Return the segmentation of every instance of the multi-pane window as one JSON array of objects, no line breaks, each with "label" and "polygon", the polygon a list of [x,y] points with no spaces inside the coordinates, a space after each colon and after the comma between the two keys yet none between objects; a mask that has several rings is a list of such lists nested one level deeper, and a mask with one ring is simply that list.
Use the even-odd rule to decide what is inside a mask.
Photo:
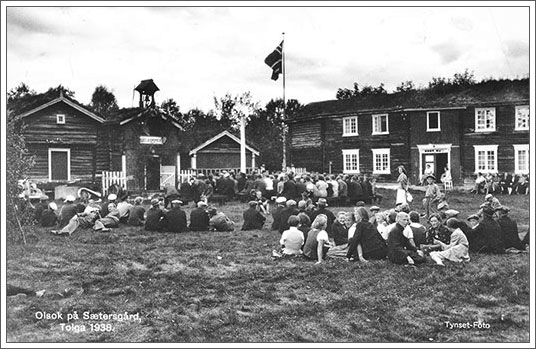
[{"label": "multi-pane window", "polygon": [[440,131],[440,114],[437,110],[433,112],[427,112],[427,131]]},{"label": "multi-pane window", "polygon": [[346,173],[359,173],[359,149],[345,149],[347,150],[342,150],[343,154],[343,172]]},{"label": "multi-pane window", "polygon": [[372,122],[373,126],[372,130],[372,134],[387,134],[389,133],[388,122],[388,114],[382,114],[378,115],[372,115]]},{"label": "multi-pane window", "polygon": [[475,132],[491,132],[496,130],[496,117],[495,108],[475,108]]},{"label": "multi-pane window", "polygon": [[513,145],[514,149],[515,172],[517,174],[527,174],[529,171],[529,144],[523,145]]},{"label": "multi-pane window", "polygon": [[65,115],[63,114],[56,114],[56,120],[57,124],[65,124]]},{"label": "multi-pane window", "polygon": [[497,151],[498,145],[492,145],[478,146],[474,145],[475,153],[475,172],[488,172],[497,173]]},{"label": "multi-pane window", "polygon": [[390,174],[390,148],[383,148],[381,149],[372,149],[373,155],[373,174]]},{"label": "multi-pane window", "polygon": [[353,117],[348,117],[343,119],[343,136],[353,136],[358,135],[358,123],[357,116]]},{"label": "multi-pane window", "polygon": [[515,109],[515,130],[529,130],[529,106],[516,106]]}]

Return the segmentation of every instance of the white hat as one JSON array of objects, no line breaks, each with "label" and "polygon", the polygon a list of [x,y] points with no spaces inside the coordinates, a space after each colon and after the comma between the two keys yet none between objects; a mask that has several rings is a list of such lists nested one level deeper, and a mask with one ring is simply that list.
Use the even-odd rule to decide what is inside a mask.
[{"label": "white hat", "polygon": [[278,198],[274,201],[279,204],[280,203],[285,203],[287,201],[286,198],[281,196],[282,197],[276,197]]},{"label": "white hat", "polygon": [[492,194],[488,194],[485,196],[485,200],[489,200],[488,199],[493,197],[493,195]]},{"label": "white hat", "polygon": [[73,195],[69,195],[65,198],[64,202],[73,202],[75,201],[75,197]]},{"label": "white hat", "polygon": [[176,199],[174,200],[172,200],[171,203],[174,204],[180,204],[184,203],[180,200]]},{"label": "white hat", "polygon": [[108,196],[108,200],[112,201],[117,199],[117,195],[115,194],[111,194]]},{"label": "white hat", "polygon": [[54,202],[50,202],[49,205],[50,209],[55,210],[53,211],[57,210],[57,204]]}]

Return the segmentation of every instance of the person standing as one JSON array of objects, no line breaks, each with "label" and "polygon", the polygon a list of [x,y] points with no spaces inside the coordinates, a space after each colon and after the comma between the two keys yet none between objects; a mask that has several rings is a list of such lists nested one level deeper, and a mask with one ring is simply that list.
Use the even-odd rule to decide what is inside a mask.
[{"label": "person standing", "polygon": [[425,211],[425,215],[426,219],[429,219],[430,215],[437,212],[437,202],[439,201],[441,194],[440,190],[438,186],[435,182],[436,178],[433,174],[427,174],[423,179],[427,184],[424,200],[423,198],[423,206]]},{"label": "person standing", "polygon": [[406,198],[408,187],[408,179],[406,171],[403,165],[399,165],[398,167],[398,171],[399,175],[397,179],[397,183],[398,185],[395,205],[401,204],[399,203],[406,204],[407,202],[407,198]]}]

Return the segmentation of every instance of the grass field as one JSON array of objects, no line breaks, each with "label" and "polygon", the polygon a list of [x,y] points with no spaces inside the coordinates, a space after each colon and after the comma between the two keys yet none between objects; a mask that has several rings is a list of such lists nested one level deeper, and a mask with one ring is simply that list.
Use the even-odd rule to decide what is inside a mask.
[{"label": "grass field", "polygon": [[[237,231],[228,233],[191,232],[180,234],[147,232],[143,229],[123,226],[108,233],[96,233],[90,230],[80,230],[70,237],[53,236],[44,228],[26,227],[30,245],[7,245],[6,276],[9,284],[47,290],[44,297],[7,297],[7,342],[427,342],[529,342],[529,254],[509,255],[471,254],[472,261],[462,265],[448,264],[444,269],[430,264],[414,267],[393,265],[389,262],[351,263],[341,259],[330,259],[320,265],[301,259],[272,260],[270,252],[278,246],[279,234],[268,229],[244,232],[238,230],[242,224],[241,214],[247,204],[235,203],[220,208],[237,222]],[[529,222],[529,196],[498,196],[502,203],[511,206],[511,214],[525,233]],[[450,194],[449,203],[465,217],[477,211],[483,195]],[[138,314],[139,318],[122,321],[115,319],[83,319],[84,312],[95,314]],[[64,319],[40,319],[42,313],[61,313]],[[392,206],[393,193],[385,189],[386,200],[382,206]],[[419,209],[423,193],[415,193],[414,208]],[[76,312],[80,319],[66,320]],[[352,209],[332,207],[333,212]],[[467,324],[473,328],[450,328]],[[61,323],[73,325],[70,329]]]}]

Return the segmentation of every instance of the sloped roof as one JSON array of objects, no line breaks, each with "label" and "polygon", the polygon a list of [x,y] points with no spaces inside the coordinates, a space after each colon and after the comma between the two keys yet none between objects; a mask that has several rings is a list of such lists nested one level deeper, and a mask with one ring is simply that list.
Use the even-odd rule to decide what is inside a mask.
[{"label": "sloped roof", "polygon": [[442,89],[438,88],[425,89],[394,93],[362,96],[347,99],[316,102],[306,105],[301,113],[294,119],[301,119],[325,115],[361,112],[366,112],[413,109],[454,108],[463,108],[493,103],[521,103],[530,100],[529,79],[520,79],[518,80],[492,80],[465,87],[454,87]]},{"label": "sloped roof", "polygon": [[48,107],[62,102],[68,105],[81,112],[85,115],[95,120],[100,123],[102,123],[106,120],[87,109],[78,103],[76,103],[72,100],[65,97],[65,96],[61,95],[61,96],[45,103],[41,104],[34,108],[20,114],[20,117],[26,117],[35,113]]},{"label": "sloped roof", "polygon": [[[196,153],[200,150],[211,144],[217,140],[225,136],[227,136],[233,140],[237,143],[240,144],[240,139],[236,136],[232,134],[229,130],[224,130],[226,131],[221,132],[215,136],[206,141],[200,145],[196,147],[189,152],[189,155],[192,155]],[[246,149],[248,150],[257,156],[259,156],[260,153],[246,143]]]},{"label": "sloped roof", "polygon": [[111,119],[116,123],[119,123],[121,126],[143,117],[149,116],[156,117],[160,117],[164,120],[169,122],[178,129],[182,131],[184,129],[180,124],[180,120],[174,115],[164,112],[162,108],[158,107],[153,107],[151,108],[124,108],[119,110],[111,115]]}]

